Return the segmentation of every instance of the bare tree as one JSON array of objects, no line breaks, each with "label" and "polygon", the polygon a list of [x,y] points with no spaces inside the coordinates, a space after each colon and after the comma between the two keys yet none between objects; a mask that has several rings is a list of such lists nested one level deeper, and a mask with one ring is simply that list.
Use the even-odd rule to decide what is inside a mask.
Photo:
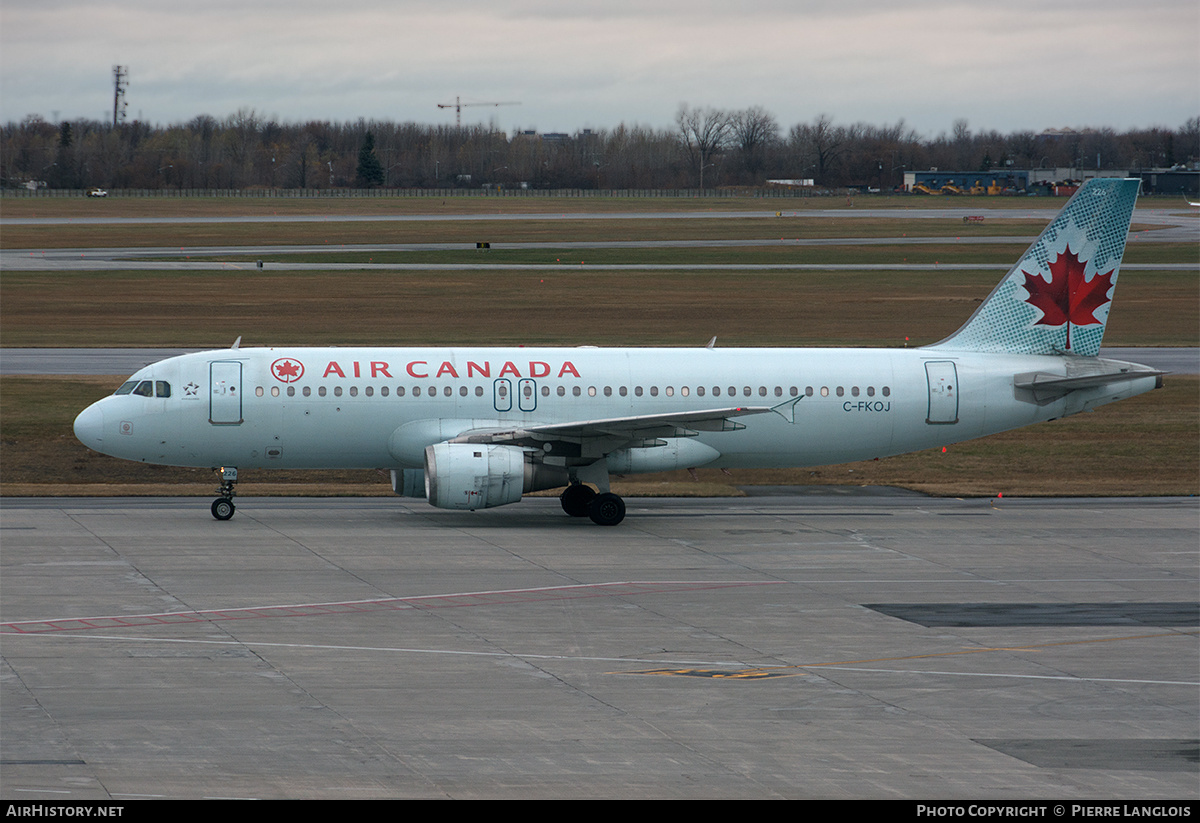
[{"label": "bare tree", "polygon": [[760,106],[755,106],[733,113],[730,118],[733,137],[739,150],[743,166],[752,177],[756,177],[765,165],[765,152],[767,148],[778,141],[780,128],[774,116]]},{"label": "bare tree", "polygon": [[801,157],[812,158],[811,168],[815,170],[817,179],[822,182],[842,153],[846,150],[847,134],[843,127],[835,127],[827,114],[820,114],[812,124],[797,125],[790,131],[790,140]]},{"label": "bare tree", "polygon": [[693,166],[698,166],[700,188],[704,189],[704,171],[710,164],[711,158],[725,149],[729,142],[732,131],[732,121],[730,115],[722,110],[713,108],[697,109],[689,108],[685,102],[680,107],[676,117],[679,140]]}]

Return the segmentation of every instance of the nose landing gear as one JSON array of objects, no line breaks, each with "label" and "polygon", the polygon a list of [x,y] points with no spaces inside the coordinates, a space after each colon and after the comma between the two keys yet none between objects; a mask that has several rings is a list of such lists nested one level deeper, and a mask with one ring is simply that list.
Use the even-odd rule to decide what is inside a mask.
[{"label": "nose landing gear", "polygon": [[219,496],[211,505],[211,511],[214,518],[220,521],[226,521],[232,518],[236,509],[232,499],[235,493],[234,487],[237,481],[237,467],[223,467],[217,470],[220,474],[220,483],[216,491]]}]

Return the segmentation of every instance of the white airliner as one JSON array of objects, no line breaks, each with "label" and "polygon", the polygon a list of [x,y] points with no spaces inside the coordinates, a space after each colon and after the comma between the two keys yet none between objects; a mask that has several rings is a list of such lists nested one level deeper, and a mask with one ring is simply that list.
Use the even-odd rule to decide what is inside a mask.
[{"label": "white airliner", "polygon": [[237,468],[390,468],[394,491],[443,508],[473,510],[516,503],[525,492],[564,487],[560,500],[566,513],[613,526],[624,518],[625,502],[610,491],[609,475],[701,467],[800,467],[877,458],[960,441],[1070,415],[1161,386],[1161,371],[1097,357],[1139,187],[1137,180],[1097,179],[1086,182],[962,328],[938,344],[912,349],[830,349],[614,348],[237,348],[176,356],[141,369],[111,395],[91,405],[75,419],[75,434],[86,446],[109,455],[147,463],[218,468],[222,477],[211,512],[220,521],[232,517]]}]

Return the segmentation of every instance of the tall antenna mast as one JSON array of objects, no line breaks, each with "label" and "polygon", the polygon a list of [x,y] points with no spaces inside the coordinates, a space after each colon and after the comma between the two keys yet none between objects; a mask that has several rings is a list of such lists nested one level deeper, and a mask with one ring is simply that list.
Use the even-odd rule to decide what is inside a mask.
[{"label": "tall antenna mast", "polygon": [[125,120],[127,104],[124,99],[129,80],[128,67],[117,65],[113,67],[114,82],[113,127],[115,128]]}]

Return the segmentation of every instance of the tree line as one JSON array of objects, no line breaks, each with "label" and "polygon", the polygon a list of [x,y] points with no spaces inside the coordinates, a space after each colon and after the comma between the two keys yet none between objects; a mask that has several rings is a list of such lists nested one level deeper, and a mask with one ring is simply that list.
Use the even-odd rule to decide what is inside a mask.
[{"label": "tree line", "polygon": [[1109,128],[1032,132],[973,131],[966,120],[956,120],[951,131],[928,139],[901,121],[892,125],[841,124],[824,114],[786,129],[763,107],[728,110],[681,105],[671,128],[621,124],[616,128],[546,135],[518,130],[511,135],[481,125],[461,127],[382,121],[280,123],[247,108],[221,120],[205,114],[181,124],[158,126],[136,121],[117,125],[85,120],[50,123],[35,115],[3,126],[0,138],[0,187],[43,185],[50,188],[204,189],[385,187],[406,188],[500,187],[630,189],[757,187],[772,179],[812,179],[818,187],[856,186],[889,189],[902,184],[904,172],[931,168],[997,174],[1008,168],[1147,169],[1200,163],[1200,116],[1174,129],[1161,127],[1119,132]]}]

